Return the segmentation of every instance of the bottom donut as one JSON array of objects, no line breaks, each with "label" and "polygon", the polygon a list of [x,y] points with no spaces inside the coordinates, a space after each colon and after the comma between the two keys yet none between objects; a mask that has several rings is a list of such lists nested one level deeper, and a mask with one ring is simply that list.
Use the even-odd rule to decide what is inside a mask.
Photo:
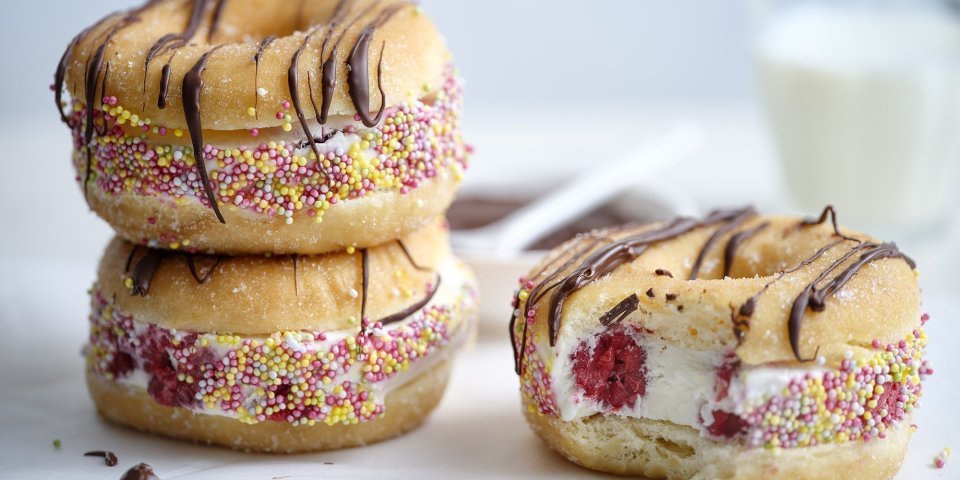
[{"label": "bottom donut", "polygon": [[290,453],[336,449],[364,445],[396,436],[420,425],[442,397],[455,355],[475,332],[476,282],[469,268],[442,248],[446,236],[436,227],[387,245],[321,256],[212,257],[195,254],[186,256],[135,247],[116,240],[106,250],[91,296],[90,334],[86,352],[88,389],[99,412],[106,420],[165,436],[248,451]]},{"label": "bottom donut", "polygon": [[247,424],[228,417],[198,413],[186,408],[165,406],[158,403],[142,388],[125,386],[88,372],[87,383],[90,394],[101,416],[109,421],[150,433],[211,445],[217,445],[244,451],[274,453],[296,453],[339,449],[365,445],[393,438],[420,426],[442,398],[452,367],[452,361],[445,361],[432,367],[386,395],[384,403],[386,413],[377,419],[352,425],[334,424],[294,425],[284,422],[266,422]]}]

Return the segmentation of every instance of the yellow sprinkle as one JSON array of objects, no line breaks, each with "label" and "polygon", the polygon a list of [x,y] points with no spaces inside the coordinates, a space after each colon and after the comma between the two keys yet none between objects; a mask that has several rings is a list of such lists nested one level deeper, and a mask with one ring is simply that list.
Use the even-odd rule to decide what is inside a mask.
[{"label": "yellow sprinkle", "polygon": [[247,110],[247,114],[252,117],[256,115],[256,109],[253,107],[249,107]]}]

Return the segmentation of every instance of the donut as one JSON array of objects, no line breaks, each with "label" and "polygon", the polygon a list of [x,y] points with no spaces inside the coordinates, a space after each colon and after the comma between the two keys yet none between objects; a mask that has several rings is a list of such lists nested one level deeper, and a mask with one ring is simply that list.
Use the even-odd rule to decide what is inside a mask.
[{"label": "donut", "polygon": [[716,211],[701,219],[682,218],[650,225],[617,227],[579,235],[553,251],[518,285],[510,329],[524,412],[529,424],[545,443],[575,463],[598,471],[666,479],[711,478],[890,478],[898,471],[914,426],[911,419],[921,393],[922,380],[933,371],[923,357],[926,341],[914,262],[894,245],[838,226],[835,212],[829,207],[817,218],[760,215],[751,208]]},{"label": "donut", "polygon": [[381,246],[320,255],[210,255],[144,248],[116,237],[105,250],[91,295],[90,336],[85,350],[88,391],[101,415],[108,421],[165,436],[248,451],[286,453],[335,449],[368,444],[396,436],[420,425],[442,397],[455,353],[475,331],[476,283],[466,266],[450,254],[444,225],[438,220],[424,228]]},{"label": "donut", "polygon": [[316,254],[379,245],[423,227],[448,208],[468,161],[470,147],[463,142],[459,126],[462,84],[438,31],[416,5],[400,0],[246,0],[151,0],[136,9],[111,14],[74,37],[58,64],[52,87],[61,119],[71,130],[74,146],[72,159],[86,202],[126,240],[173,250],[185,246],[204,253],[249,254],[265,253]]}]

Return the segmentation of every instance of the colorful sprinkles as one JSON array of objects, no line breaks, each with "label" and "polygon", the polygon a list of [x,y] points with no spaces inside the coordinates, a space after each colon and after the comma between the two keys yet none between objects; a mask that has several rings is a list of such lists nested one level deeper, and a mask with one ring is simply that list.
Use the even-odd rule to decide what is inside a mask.
[{"label": "colorful sprinkles", "polygon": [[[321,158],[304,142],[270,141],[243,146],[228,147],[206,144],[202,151],[218,201],[223,205],[283,218],[287,224],[294,222],[294,213],[300,210],[319,224],[325,211],[340,201],[361,197],[375,191],[409,192],[428,180],[446,172],[459,179],[467,164],[471,148],[463,142],[459,128],[462,85],[452,67],[448,67],[446,79],[429,103],[413,97],[388,111],[378,127],[368,129],[356,123],[338,130],[324,129],[324,142],[317,145]],[[93,118],[99,132],[92,147],[91,183],[107,194],[133,193],[144,195],[166,195],[177,201],[197,201],[207,205],[196,163],[196,155],[191,147],[163,142],[166,136],[182,137],[185,131],[157,125],[119,104],[116,97],[105,95]],[[86,105],[75,98],[69,121],[74,139],[74,163],[81,173],[87,160],[83,137]],[[284,100],[275,114],[285,132],[292,130],[289,100]],[[255,128],[248,131],[252,140],[263,132]],[[257,109],[251,105],[246,114],[257,115]],[[131,127],[141,131],[131,134]]]},{"label": "colorful sprinkles", "polygon": [[468,284],[458,295],[453,305],[429,305],[403,322],[384,327],[378,323],[368,326],[365,332],[281,332],[261,337],[207,334],[165,328],[139,322],[96,289],[92,294],[91,328],[87,353],[88,367],[94,373],[112,381],[135,381],[145,375],[147,392],[160,404],[233,417],[246,423],[281,421],[295,425],[336,424],[350,425],[378,418],[385,412],[384,397],[390,380],[438,351],[470,326],[453,321],[472,305],[474,292]]},{"label": "colorful sprinkles", "polygon": [[947,462],[951,454],[950,448],[943,448],[935,457],[933,461],[934,468],[940,469],[944,468],[947,464]]},{"label": "colorful sprinkles", "polygon": [[922,359],[927,338],[922,329],[916,329],[909,337],[894,344],[883,345],[875,340],[872,345],[876,351],[871,357],[862,360],[844,359],[838,370],[817,374],[808,373],[790,381],[779,395],[748,402],[738,406],[735,412],[747,425],[747,445],[769,448],[789,448],[839,443],[857,440],[869,441],[886,437],[886,432],[893,425],[907,419],[918,403],[923,379],[934,372],[928,362]]}]

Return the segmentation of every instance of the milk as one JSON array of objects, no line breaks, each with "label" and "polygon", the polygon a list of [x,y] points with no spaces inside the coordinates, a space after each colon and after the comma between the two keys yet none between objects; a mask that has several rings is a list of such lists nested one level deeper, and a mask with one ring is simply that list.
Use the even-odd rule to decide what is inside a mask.
[{"label": "milk", "polygon": [[782,10],[771,21],[761,37],[758,54],[764,93],[790,193],[801,208],[814,212],[828,202],[836,205],[845,224],[889,234],[936,225],[957,187],[960,158],[960,18],[932,8],[883,8],[849,5],[843,6],[812,3]]}]

